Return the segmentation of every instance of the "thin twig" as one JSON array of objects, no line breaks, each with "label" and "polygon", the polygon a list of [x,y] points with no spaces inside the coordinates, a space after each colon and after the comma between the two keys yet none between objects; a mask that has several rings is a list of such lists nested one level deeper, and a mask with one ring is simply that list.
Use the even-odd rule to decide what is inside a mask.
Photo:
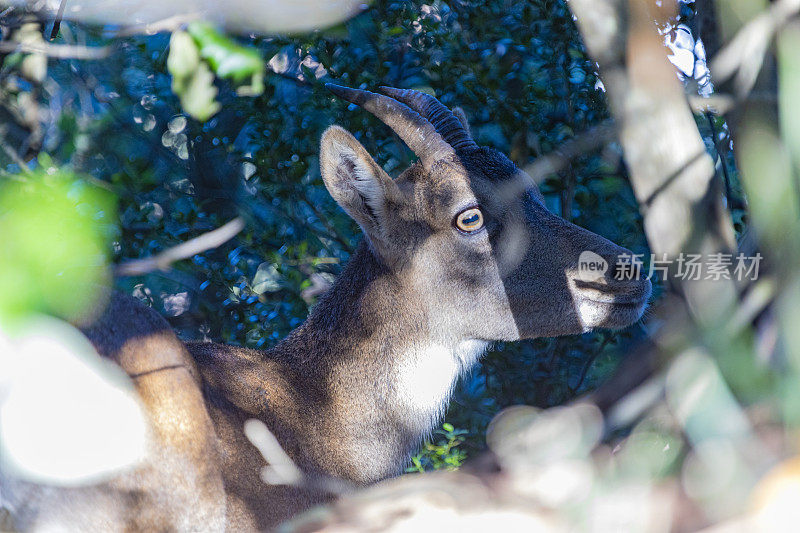
[{"label": "thin twig", "polygon": [[538,158],[523,169],[538,183],[548,176],[559,172],[575,158],[605,145],[612,139],[616,131],[613,120],[609,119],[567,141],[548,154]]},{"label": "thin twig", "polygon": [[88,47],[76,45],[54,45],[50,44],[38,45],[14,42],[10,41],[4,41],[0,43],[0,52],[5,53],[12,53],[16,52],[29,53],[41,53],[53,58],[68,59],[81,59],[90,60],[103,59],[108,57],[112,50],[110,46],[96,47]]},{"label": "thin twig", "polygon": [[714,94],[706,97],[698,95],[689,95],[688,100],[693,112],[698,113],[704,113],[711,112],[718,115],[725,115],[739,102],[736,98],[730,95],[724,94]]},{"label": "thin twig", "polygon": [[240,216],[220,227],[183,243],[168,249],[152,257],[127,261],[118,265],[115,270],[115,275],[120,277],[141,275],[158,270],[167,270],[172,263],[192,256],[221,245],[231,239],[243,229],[245,224]]},{"label": "thin twig", "polygon": [[26,174],[30,174],[31,172],[26,163],[18,153],[10,146],[5,142],[5,136],[7,132],[7,127],[3,125],[0,129],[0,147],[7,156],[16,164],[20,167],[20,171]]},{"label": "thin twig", "polygon": [[309,207],[320,222],[324,226],[328,233],[329,237],[337,242],[342,246],[344,250],[351,251],[352,249],[352,243],[347,242],[336,230],[322,211],[312,202],[303,197],[303,202]]},{"label": "thin twig", "polygon": [[292,74],[286,71],[277,71],[272,68],[272,66],[267,63],[266,67],[270,73],[293,83],[301,87],[311,87],[312,83],[308,80],[304,78],[299,78]]},{"label": "thin twig", "polygon": [[742,97],[733,96],[729,94],[719,93],[708,96],[692,95],[688,95],[688,102],[693,112],[698,114],[711,113],[722,116],[727,114],[735,107],[744,103],[757,103],[774,105],[777,101],[777,94],[764,91],[752,92]]},{"label": "thin twig", "polygon": [[728,206],[732,205],[731,204],[732,195],[731,182],[728,170],[723,151],[720,149],[720,145],[717,138],[717,133],[714,121],[713,113],[709,112],[704,113],[707,120],[711,133],[712,142],[713,142],[718,159],[719,158],[724,180],[725,193]]},{"label": "thin twig", "polygon": [[9,180],[21,183],[26,183],[27,181],[26,179],[19,176],[20,175],[10,173],[2,169],[0,169],[0,176],[2,176],[5,178],[9,179]]},{"label": "thin twig", "polygon": [[67,0],[61,0],[57,14],[50,35],[49,40],[52,41],[56,38],[59,32]]},{"label": "thin twig", "polygon": [[133,25],[125,27],[113,35],[118,38],[134,36],[139,34],[152,35],[163,32],[172,32],[181,29],[189,23],[201,19],[201,13],[195,12],[176,15],[160,20],[153,22]]},{"label": "thin twig", "polygon": [[268,464],[262,468],[261,475],[262,481],[270,485],[282,485],[298,487],[338,496],[353,491],[356,487],[344,480],[322,475],[309,476],[304,473],[284,450],[275,436],[262,421],[255,419],[249,419],[244,424],[244,432],[249,441],[257,448]]},{"label": "thin twig", "polygon": [[569,387],[572,393],[576,394],[584,382],[588,374],[589,369],[591,368],[594,362],[611,340],[611,337],[606,337],[600,344],[598,348],[584,361],[577,383],[574,387]]},{"label": "thin twig", "polygon": [[276,485],[299,485],[305,476],[283,449],[278,440],[262,421],[251,419],[244,422],[244,434],[257,448],[269,465],[262,469],[261,477],[266,483]]}]

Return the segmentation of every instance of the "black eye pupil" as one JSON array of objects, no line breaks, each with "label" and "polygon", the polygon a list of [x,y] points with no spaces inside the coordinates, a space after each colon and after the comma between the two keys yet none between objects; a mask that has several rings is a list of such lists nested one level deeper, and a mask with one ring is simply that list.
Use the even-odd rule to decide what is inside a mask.
[{"label": "black eye pupil", "polygon": [[462,221],[465,225],[471,225],[477,222],[478,220],[478,216],[477,214],[473,214],[470,216],[465,217]]}]

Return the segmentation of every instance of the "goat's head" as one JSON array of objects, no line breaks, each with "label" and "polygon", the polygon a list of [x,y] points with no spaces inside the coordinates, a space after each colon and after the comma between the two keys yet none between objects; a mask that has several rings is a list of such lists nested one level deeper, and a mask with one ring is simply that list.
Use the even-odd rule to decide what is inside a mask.
[{"label": "goat's head", "polygon": [[420,159],[393,181],[351,134],[335,125],[329,128],[322,137],[320,160],[323,178],[332,196],[364,230],[372,252],[392,271],[415,284],[426,299],[419,304],[434,306],[448,331],[462,339],[507,340],[578,333],[597,327],[620,328],[639,320],[652,288],[649,281],[638,276],[615,276],[622,261],[631,260],[631,252],[591,232],[574,225],[548,211],[533,180],[500,152],[476,145],[461,114],[457,116],[431,96],[416,91],[382,88],[383,95],[331,85],[327,86],[334,94],[363,107],[392,128]]}]

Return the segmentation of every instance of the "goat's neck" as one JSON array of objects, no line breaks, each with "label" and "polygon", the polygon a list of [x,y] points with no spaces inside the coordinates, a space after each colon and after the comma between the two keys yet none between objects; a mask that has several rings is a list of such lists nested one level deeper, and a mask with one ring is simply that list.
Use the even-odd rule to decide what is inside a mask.
[{"label": "goat's neck", "polygon": [[332,446],[352,456],[350,460],[357,464],[364,481],[371,481],[397,473],[405,464],[409,456],[438,421],[443,413],[458,376],[475,361],[485,347],[485,343],[456,338],[437,317],[434,306],[426,303],[413,280],[404,280],[381,265],[363,243],[334,285],[321,299],[305,323],[276,348],[277,354],[300,375],[307,376],[317,384],[315,394],[324,399],[319,420],[321,433],[336,441]]}]

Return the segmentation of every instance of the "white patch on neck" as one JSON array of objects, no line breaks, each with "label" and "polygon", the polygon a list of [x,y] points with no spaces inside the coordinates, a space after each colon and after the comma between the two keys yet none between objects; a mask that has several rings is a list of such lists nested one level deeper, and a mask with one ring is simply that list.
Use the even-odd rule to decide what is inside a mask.
[{"label": "white patch on neck", "polygon": [[489,345],[484,341],[471,340],[460,343],[453,349],[440,344],[433,344],[423,348],[409,350],[399,359],[395,369],[394,397],[390,401],[395,401],[399,407],[408,413],[408,419],[416,428],[425,433],[430,432],[445,410],[456,381],[460,375],[473,366]]}]

